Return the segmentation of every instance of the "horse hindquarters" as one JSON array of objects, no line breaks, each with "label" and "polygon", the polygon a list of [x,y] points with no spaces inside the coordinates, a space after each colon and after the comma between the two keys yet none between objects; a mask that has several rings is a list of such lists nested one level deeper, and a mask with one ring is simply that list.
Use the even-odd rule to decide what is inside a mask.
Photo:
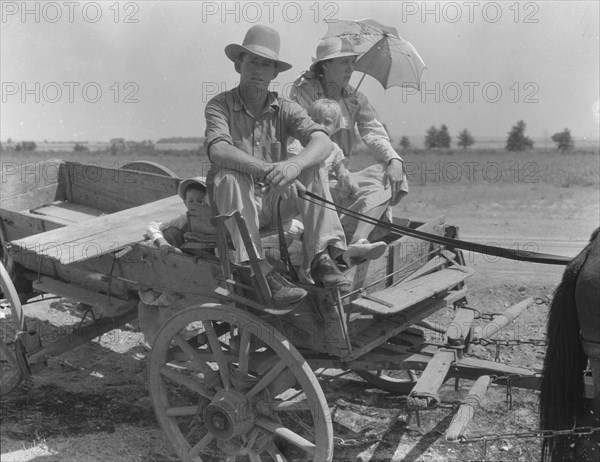
[{"label": "horse hindquarters", "polygon": [[[596,412],[600,412],[600,277],[600,238],[596,237],[591,244],[586,261],[578,276],[575,295],[577,310],[581,325],[581,335],[583,348],[590,360],[594,382],[594,405]],[[596,232],[593,237],[597,236]]]},{"label": "horse hindquarters", "polygon": [[[545,430],[554,430],[571,428],[575,422],[576,408],[576,402],[580,402],[584,395],[583,371],[587,364],[587,358],[581,346],[579,333],[580,327],[575,304],[575,297],[577,277],[585,261],[585,255],[583,251],[567,266],[561,282],[557,288],[551,304],[547,328],[548,344],[544,363],[543,376],[540,392],[540,427]],[[547,460],[552,452],[562,453],[566,445],[564,438],[544,438],[542,446],[542,460]]]},{"label": "horse hindquarters", "polygon": [[[591,358],[595,389],[594,407],[597,415],[600,410],[600,361],[597,354],[600,348],[600,281],[600,228],[593,233],[589,244],[567,266],[560,284],[557,288],[550,309],[547,332],[548,344],[544,366],[540,397],[540,406],[541,428],[551,430],[570,428],[575,425],[578,414],[581,420],[578,425],[589,426],[585,409],[583,372],[587,364],[587,353]],[[594,441],[600,434],[596,432],[591,440],[591,445],[584,443],[580,437],[566,437],[544,438],[542,448],[542,460],[547,460],[551,455],[553,460],[596,460]],[[582,337],[586,349],[585,353],[581,345]],[[594,448],[590,454],[588,448]]]}]

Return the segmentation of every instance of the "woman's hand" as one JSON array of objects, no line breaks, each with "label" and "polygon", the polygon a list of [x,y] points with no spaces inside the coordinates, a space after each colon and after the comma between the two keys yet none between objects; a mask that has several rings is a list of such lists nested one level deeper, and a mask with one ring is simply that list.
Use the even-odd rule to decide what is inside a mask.
[{"label": "woman's hand", "polygon": [[401,188],[403,183],[403,163],[400,159],[394,158],[389,163],[384,176],[383,181],[384,185],[389,184],[391,188],[391,197],[390,206],[396,205],[400,200],[402,196],[401,192]]},{"label": "woman's hand", "polygon": [[344,103],[351,117],[354,121],[354,117],[357,112],[358,112],[360,108],[360,104],[357,95],[353,95],[346,98],[344,98]]}]

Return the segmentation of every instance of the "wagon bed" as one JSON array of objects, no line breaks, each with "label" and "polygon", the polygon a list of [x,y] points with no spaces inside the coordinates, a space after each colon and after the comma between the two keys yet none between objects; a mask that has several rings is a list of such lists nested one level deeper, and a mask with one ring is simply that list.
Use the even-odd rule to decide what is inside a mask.
[{"label": "wagon bed", "polygon": [[[38,371],[47,359],[88,340],[90,324],[97,336],[136,317],[140,290],[151,289],[172,295],[173,305],[155,308],[170,315],[154,340],[149,365],[149,383],[156,415],[182,460],[201,460],[201,453],[216,451],[231,457],[246,453],[252,461],[263,456],[285,461],[284,447],[291,446],[289,454],[320,461],[332,458],[333,436],[328,406],[313,371],[324,366],[352,370],[380,388],[409,395],[409,406],[415,410],[435,407],[439,402],[438,389],[447,378],[514,377],[513,385],[537,389],[538,372],[468,357],[468,347],[473,335],[474,310],[466,306],[466,280],[472,273],[459,250],[412,237],[389,234],[381,237],[389,244],[383,257],[347,268],[344,274],[353,282],[347,294],[303,284],[310,295],[286,316],[271,316],[269,296],[255,266],[241,267],[217,258],[214,249],[188,254],[170,253],[165,259],[143,236],[147,223],[159,217],[165,221],[186,211],[176,193],[180,180],[169,175],[166,169],[142,163],[123,169],[93,167],[72,162],[48,161],[37,168],[57,175],[41,175],[37,181],[20,181],[32,167],[24,166],[4,184],[0,211],[3,258],[9,273],[3,271],[2,288],[12,303],[13,338],[3,339],[3,369],[15,371],[3,384],[3,392],[16,386],[22,375]],[[67,344],[42,345],[38,334],[28,331],[21,303],[40,291],[72,298],[105,316],[80,329],[83,334]],[[426,342],[424,332],[415,325],[444,307],[454,307],[453,318],[441,343]],[[441,217],[424,224],[397,219],[400,224],[441,236],[457,237],[458,231]],[[509,309],[506,318],[483,330],[489,337],[530,305],[530,300]],[[448,432],[456,439],[464,434],[469,419],[461,415]],[[216,219],[222,231],[225,219],[242,221],[240,213]],[[219,235],[220,255],[226,255],[226,241]],[[483,393],[486,387],[478,381],[474,393]]]}]

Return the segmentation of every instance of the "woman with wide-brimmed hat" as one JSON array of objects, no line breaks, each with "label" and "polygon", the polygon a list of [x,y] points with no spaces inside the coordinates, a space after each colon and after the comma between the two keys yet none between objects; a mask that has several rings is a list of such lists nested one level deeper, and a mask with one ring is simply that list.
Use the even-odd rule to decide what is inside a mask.
[{"label": "woman with wide-brimmed hat", "polygon": [[[392,146],[388,134],[366,96],[352,87],[349,82],[354,70],[354,63],[359,53],[355,51],[348,40],[338,37],[330,37],[320,42],[309,70],[303,73],[294,83],[289,97],[306,109],[316,100],[326,98],[338,101],[342,109],[342,117],[341,128],[331,137],[344,152],[345,156],[349,157],[359,141],[356,131],[366,146],[369,152],[378,163],[354,174],[361,191],[355,196],[345,197],[335,196],[335,187],[332,192],[337,202],[341,205],[374,218],[386,217],[391,220],[390,208],[409,192],[402,159]],[[342,222],[347,234],[352,236],[349,242],[349,251],[354,244],[365,242],[373,228],[373,225],[344,216]]]}]

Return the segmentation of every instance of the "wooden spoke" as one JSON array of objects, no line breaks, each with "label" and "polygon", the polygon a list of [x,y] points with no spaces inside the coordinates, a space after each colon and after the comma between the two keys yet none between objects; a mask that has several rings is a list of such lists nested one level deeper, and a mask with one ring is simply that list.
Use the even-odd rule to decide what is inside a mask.
[{"label": "wooden spoke", "polygon": [[238,359],[238,366],[239,372],[243,375],[248,375],[248,365],[250,350],[250,333],[245,329],[241,331],[239,358]]},{"label": "wooden spoke", "polygon": [[187,340],[183,338],[180,334],[176,334],[173,338],[174,342],[180,347],[183,352],[187,354],[191,360],[192,363],[198,367],[200,371],[206,375],[212,372],[211,368],[206,364],[198,353],[198,351],[189,344]]},{"label": "wooden spoke", "polygon": [[310,407],[308,401],[305,399],[301,399],[303,400],[286,401],[278,403],[274,402],[270,403],[270,409],[276,412],[299,411],[310,411]]},{"label": "wooden spoke", "polygon": [[211,433],[207,433],[195,446],[191,448],[188,455],[190,459],[195,457],[202,451],[207,447],[214,438],[214,437]]},{"label": "wooden spoke", "polygon": [[176,372],[167,366],[160,367],[160,373],[181,385],[182,385],[194,392],[199,394],[209,399],[212,399],[212,394],[196,380],[190,377],[185,376]]},{"label": "wooden spoke", "polygon": [[229,364],[227,361],[211,321],[205,323],[205,330],[215,359],[218,365],[221,378],[223,385],[225,389],[230,389],[229,368]]},{"label": "wooden spoke", "polygon": [[249,398],[253,397],[271,383],[287,366],[280,360],[267,372],[251,390],[246,393],[246,396]]},{"label": "wooden spoke", "polygon": [[309,402],[305,399],[300,399],[302,400],[285,401],[259,402],[255,402],[254,405],[257,411],[261,414],[266,415],[270,415],[274,412],[287,412],[310,411],[310,407]]},{"label": "wooden spoke", "polygon": [[[149,360],[149,387],[158,420],[181,460],[203,460],[208,452],[217,451],[219,460],[231,462],[241,459],[252,461],[271,460],[278,462],[287,462],[280,449],[271,441],[259,450],[252,440],[260,435],[272,439],[283,439],[294,453],[300,453],[300,459],[315,462],[331,461],[333,456],[333,428],[325,396],[310,366],[287,338],[262,319],[239,308],[223,304],[208,303],[183,309],[167,321],[156,336]],[[217,432],[202,423],[198,415],[206,399],[212,401],[222,383],[224,388],[218,392],[227,400],[240,401],[237,391],[231,389],[239,377],[241,383],[247,382],[243,389],[253,413],[254,428],[242,438],[241,446],[215,444]],[[186,334],[201,322],[205,330],[190,340]],[[201,401],[197,404],[189,399],[190,389]],[[253,348],[255,337],[261,349]],[[256,325],[256,332],[245,328]]]},{"label": "wooden spoke", "polygon": [[257,425],[274,434],[290,442],[310,455],[314,455],[315,451],[315,445],[298,434],[278,423],[273,422],[263,418],[259,418],[256,422]]},{"label": "wooden spoke", "polygon": [[198,406],[182,406],[180,407],[173,407],[165,409],[165,414],[170,417],[189,416],[194,416],[198,410]]},{"label": "wooden spoke", "polygon": [[269,455],[272,457],[275,462],[288,462],[284,455],[281,452],[278,447],[273,444],[272,444],[270,448],[268,450]]}]

